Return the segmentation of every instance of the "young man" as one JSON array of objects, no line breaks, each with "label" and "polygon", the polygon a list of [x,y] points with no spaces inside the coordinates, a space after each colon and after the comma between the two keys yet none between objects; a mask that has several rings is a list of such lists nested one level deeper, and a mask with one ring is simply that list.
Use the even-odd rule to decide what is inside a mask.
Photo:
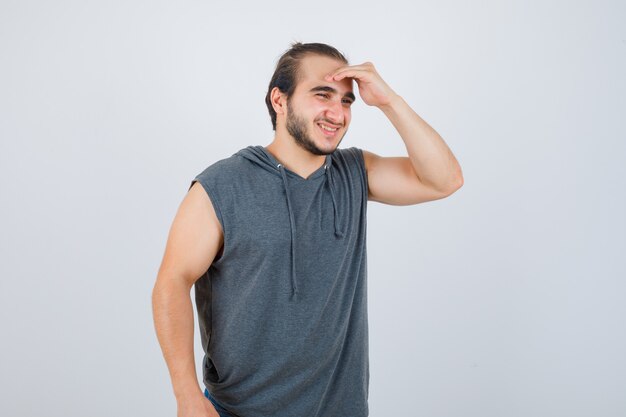
[{"label": "young man", "polygon": [[[463,186],[461,168],[441,137],[406,104],[383,80],[371,63],[351,66],[340,52],[328,45],[295,43],[280,59],[265,98],[276,135],[268,146],[249,146],[215,163],[196,176],[174,219],[153,293],[154,324],[172,380],[180,417],[367,417],[368,411],[369,364],[368,359],[366,231],[366,209],[368,200],[394,205],[407,205],[444,198]],[[381,109],[399,133],[409,154],[405,157],[382,157],[355,147],[338,149],[351,121],[351,106],[354,101],[353,80],[364,103]],[[193,352],[193,313],[189,292],[194,285],[204,355],[203,368],[204,394],[198,385]]]}]

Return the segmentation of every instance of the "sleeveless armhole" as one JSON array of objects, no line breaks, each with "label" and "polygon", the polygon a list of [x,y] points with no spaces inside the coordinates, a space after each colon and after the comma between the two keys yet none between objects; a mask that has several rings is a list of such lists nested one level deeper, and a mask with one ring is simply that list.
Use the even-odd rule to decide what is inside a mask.
[{"label": "sleeveless armhole", "polygon": [[363,193],[365,202],[367,203],[369,196],[369,190],[367,173],[362,149],[355,147],[351,147],[350,150],[354,155],[358,163],[359,169],[361,175],[362,183],[363,187],[362,188]]},{"label": "sleeveless armhole", "polygon": [[224,249],[226,242],[226,232],[223,215],[222,216],[221,205],[217,193],[214,189],[212,185],[201,173],[192,180],[188,190],[193,186],[195,182],[199,182],[202,186],[209,198],[210,202],[212,205],[215,213],[222,228],[222,233],[224,237],[224,242],[214,261],[215,262],[219,260],[223,256]]}]

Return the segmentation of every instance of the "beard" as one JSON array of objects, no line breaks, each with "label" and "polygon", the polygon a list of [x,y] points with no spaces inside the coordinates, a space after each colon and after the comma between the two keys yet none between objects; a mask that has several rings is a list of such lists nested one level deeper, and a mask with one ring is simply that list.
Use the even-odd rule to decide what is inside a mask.
[{"label": "beard", "polygon": [[316,155],[325,155],[332,154],[342,141],[346,131],[340,137],[336,147],[330,151],[326,151],[319,148],[311,138],[307,125],[306,120],[298,115],[296,113],[291,105],[289,100],[287,100],[287,108],[288,112],[286,120],[286,128],[288,132],[294,139],[297,145]]}]

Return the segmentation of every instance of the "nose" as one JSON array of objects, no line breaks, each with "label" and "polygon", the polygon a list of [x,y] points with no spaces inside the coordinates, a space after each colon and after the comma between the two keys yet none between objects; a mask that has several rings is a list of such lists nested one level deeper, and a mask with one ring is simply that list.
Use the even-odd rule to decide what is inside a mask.
[{"label": "nose", "polygon": [[342,105],[341,100],[337,101],[333,101],[329,103],[327,108],[326,115],[329,120],[335,124],[340,125],[344,125],[344,109]]}]

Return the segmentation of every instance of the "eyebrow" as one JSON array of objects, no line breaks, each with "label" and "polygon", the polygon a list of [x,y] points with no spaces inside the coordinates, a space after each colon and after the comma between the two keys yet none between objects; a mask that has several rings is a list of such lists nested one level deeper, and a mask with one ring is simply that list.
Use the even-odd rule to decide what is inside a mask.
[{"label": "eyebrow", "polygon": [[[308,91],[313,92],[315,92],[322,91],[336,94],[338,92],[335,88],[328,86],[317,86]],[[353,102],[357,100],[355,96],[352,92],[348,92],[343,96],[350,98]]]}]

